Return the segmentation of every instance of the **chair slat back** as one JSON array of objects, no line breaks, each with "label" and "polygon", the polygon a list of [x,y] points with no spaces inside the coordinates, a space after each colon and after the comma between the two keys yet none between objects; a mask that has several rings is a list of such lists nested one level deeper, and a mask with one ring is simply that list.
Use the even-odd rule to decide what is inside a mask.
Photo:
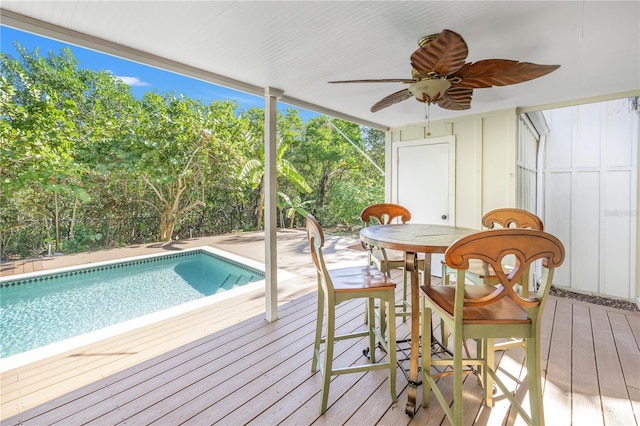
[{"label": "chair slat back", "polygon": [[379,204],[373,204],[368,206],[363,209],[360,215],[361,220],[365,223],[365,226],[376,225],[371,221],[374,219],[381,225],[392,223],[394,220],[399,219],[403,224],[411,220],[411,214],[409,210],[403,206],[391,203],[381,203]]},{"label": "chair slat back", "polygon": [[324,245],[324,234],[318,222],[313,215],[307,214],[306,218],[307,232],[311,255],[317,271],[319,273],[323,273],[324,265],[322,253],[322,249]]},{"label": "chair slat back", "polygon": [[536,215],[523,209],[509,208],[499,209],[493,210],[484,215],[482,219],[482,225],[490,229],[494,229],[498,225],[503,228],[508,228],[512,227],[519,228],[529,228],[544,231],[543,221]]},{"label": "chair slat back", "polygon": [[312,258],[316,269],[319,282],[323,287],[327,294],[334,289],[326,267],[322,251],[325,241],[324,234],[320,225],[313,215],[307,214],[306,219],[306,223],[309,245]]},{"label": "chair slat back", "polygon": [[[565,253],[562,243],[554,236],[539,230],[515,228],[508,228],[484,231],[462,238],[452,244],[445,253],[445,261],[449,267],[461,271],[468,270],[470,259],[478,259],[487,263],[493,268],[500,283],[491,295],[480,300],[464,299],[464,307],[477,307],[489,305],[498,301],[504,297],[510,297],[523,307],[527,308],[538,306],[543,298],[548,294],[554,269],[563,263]],[[536,297],[524,299],[515,291],[514,286],[531,264],[538,259],[543,259],[543,267],[550,273],[545,273]],[[506,271],[503,269],[502,262],[505,257],[510,255],[514,256],[516,260],[516,266]]]}]

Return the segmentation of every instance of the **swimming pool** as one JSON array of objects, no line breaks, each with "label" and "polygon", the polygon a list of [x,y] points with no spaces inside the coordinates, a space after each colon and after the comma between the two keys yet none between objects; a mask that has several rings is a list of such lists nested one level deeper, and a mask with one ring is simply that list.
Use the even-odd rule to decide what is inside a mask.
[{"label": "swimming pool", "polygon": [[[143,256],[112,262],[103,262],[80,268],[66,268],[45,273],[24,274],[0,279],[0,363],[25,356],[35,351],[50,353],[52,345],[66,349],[76,346],[74,340],[84,343],[114,334],[123,330],[121,324],[139,326],[193,309],[236,294],[242,289],[251,290],[264,285],[264,265],[208,247],[201,247],[168,254]],[[87,339],[93,332],[95,339]]]}]

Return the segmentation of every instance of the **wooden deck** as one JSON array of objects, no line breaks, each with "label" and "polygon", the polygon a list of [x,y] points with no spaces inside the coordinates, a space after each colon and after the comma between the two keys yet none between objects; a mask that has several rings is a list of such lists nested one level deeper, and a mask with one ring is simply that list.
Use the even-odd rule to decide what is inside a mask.
[{"label": "wooden deck", "polygon": [[[272,323],[265,322],[263,291],[252,292],[220,303],[2,373],[0,419],[3,425],[24,424],[200,424],[306,425],[311,424],[396,425],[441,424],[444,416],[435,399],[427,409],[421,408],[413,419],[404,414],[407,381],[398,373],[398,404],[390,401],[384,371],[338,376],[332,380],[327,413],[318,416],[320,376],[310,372],[316,301],[315,282],[303,232],[279,232],[279,265],[299,277],[280,284],[280,318]],[[544,312],[542,345],[545,415],[548,425],[637,425],[640,419],[640,314],[559,298],[551,297]],[[499,398],[493,410],[482,407],[482,393],[473,376],[465,378],[465,424],[514,424],[508,401]],[[209,244],[258,260],[263,260],[263,239],[260,233],[252,233],[183,242],[180,247]],[[522,375],[524,351],[518,347],[496,355],[502,375],[511,377],[514,388]],[[362,252],[348,249],[355,241],[343,238],[331,238],[329,260],[334,265],[365,260]],[[341,304],[338,322],[344,331],[362,327],[363,309],[360,302]],[[146,246],[133,249],[113,250],[75,257],[88,262],[168,248]],[[364,342],[340,342],[338,362],[361,363]],[[70,255],[44,262],[42,270],[57,262],[74,263]],[[408,335],[408,327],[398,320],[398,336]],[[32,262],[32,270],[40,266]]]}]

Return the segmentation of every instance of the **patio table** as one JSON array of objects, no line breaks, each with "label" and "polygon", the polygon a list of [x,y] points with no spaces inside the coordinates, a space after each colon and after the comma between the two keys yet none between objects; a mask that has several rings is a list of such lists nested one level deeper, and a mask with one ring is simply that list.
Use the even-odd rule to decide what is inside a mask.
[{"label": "patio table", "polygon": [[363,228],[360,232],[360,239],[370,245],[387,249],[397,250],[405,252],[405,269],[410,272],[411,280],[411,314],[409,383],[406,413],[411,416],[415,415],[416,409],[418,374],[420,316],[419,307],[419,275],[417,253],[425,253],[424,267],[425,273],[424,281],[425,285],[431,285],[431,253],[443,253],[454,241],[479,231],[474,229],[452,226],[408,223],[406,224],[396,224],[372,226]]}]

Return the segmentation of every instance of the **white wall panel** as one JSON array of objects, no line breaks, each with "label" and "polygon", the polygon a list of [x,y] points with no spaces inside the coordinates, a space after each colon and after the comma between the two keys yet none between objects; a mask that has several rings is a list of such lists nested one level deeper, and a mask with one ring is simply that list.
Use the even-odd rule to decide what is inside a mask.
[{"label": "white wall panel", "polygon": [[606,109],[603,113],[603,119],[602,136],[606,143],[603,152],[603,165],[606,167],[633,167],[635,155],[633,151],[634,144],[629,142],[633,139],[633,128],[629,127],[628,103],[625,99],[614,102],[610,102],[605,104]]},{"label": "white wall panel", "polygon": [[628,284],[631,280],[631,271],[628,266],[632,261],[632,239],[634,235],[629,232],[632,218],[628,213],[631,208],[629,195],[632,187],[632,174],[628,171],[612,171],[604,174],[605,185],[604,192],[604,204],[601,233],[603,248],[603,263],[602,280],[605,294],[623,298],[632,298],[631,288]]},{"label": "white wall panel", "polygon": [[582,172],[574,174],[575,186],[573,190],[573,203],[571,212],[572,248],[570,253],[574,270],[572,275],[576,279],[571,283],[572,288],[595,293],[599,293],[600,259],[600,235],[599,231],[600,213],[600,174],[596,172]]},{"label": "white wall panel", "polygon": [[516,206],[516,142],[515,117],[511,115],[497,115],[482,118],[482,128],[483,182],[490,183],[490,186],[484,186],[482,203],[483,214],[493,209]]},{"label": "white wall panel", "polygon": [[[573,140],[574,126],[561,125],[564,123],[575,123],[575,108],[565,108],[555,110],[551,113],[545,114],[549,128],[553,131],[552,138],[557,141],[569,140]],[[565,143],[549,143],[546,147],[546,154],[545,158],[546,166],[549,170],[567,169],[572,166],[572,145]]]},{"label": "white wall panel", "polygon": [[573,122],[571,126],[576,126],[575,133],[576,137],[573,140],[573,167],[578,168],[591,168],[600,166],[600,154],[601,146],[600,142],[601,136],[601,117],[599,104],[588,104],[577,107],[577,121]]},{"label": "white wall panel", "polygon": [[[565,245],[569,265],[565,263],[556,274],[554,283],[576,291],[630,299],[638,297],[635,285],[637,256],[637,171],[638,117],[629,107],[629,100],[617,100],[608,102],[546,111],[545,116],[550,127],[545,158],[545,229],[558,236]],[[567,274],[566,266],[570,266],[570,275]]]},{"label": "white wall panel", "polygon": [[572,246],[571,217],[571,188],[572,176],[570,172],[549,172],[544,174],[544,187],[548,189],[553,187],[553,191],[547,191],[546,198],[544,216],[545,230],[554,235],[562,242],[567,251],[567,255],[563,264],[560,268],[556,270],[553,281],[558,285],[565,287],[571,287],[571,282],[572,258],[569,254]]}]

